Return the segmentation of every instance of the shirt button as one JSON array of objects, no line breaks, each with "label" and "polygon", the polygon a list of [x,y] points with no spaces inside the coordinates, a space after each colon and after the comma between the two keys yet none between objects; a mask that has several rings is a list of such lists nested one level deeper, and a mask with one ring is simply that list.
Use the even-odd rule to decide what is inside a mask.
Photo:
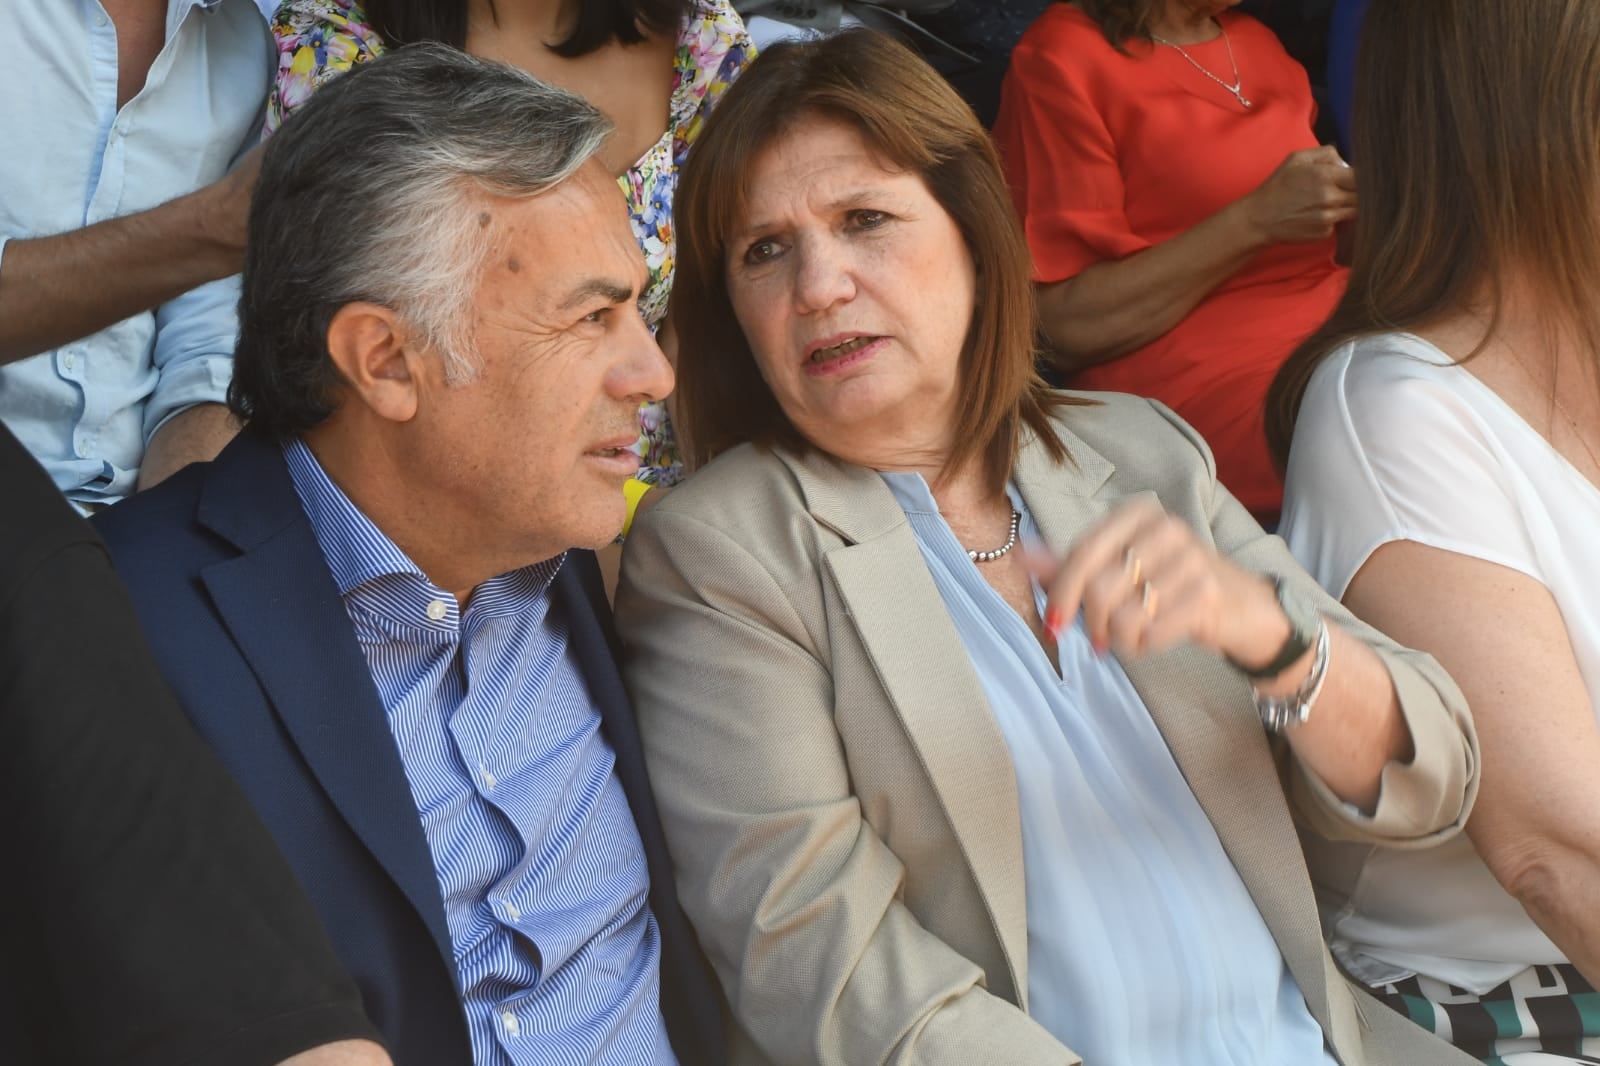
[{"label": "shirt button", "polygon": [[70,351],[63,355],[62,364],[64,369],[70,371],[74,369],[76,364],[76,356]]},{"label": "shirt button", "polygon": [[521,916],[521,912],[510,900],[503,901],[504,909],[508,917],[513,921],[519,921]]},{"label": "shirt button", "polygon": [[509,1011],[503,1011],[500,1016],[504,1028],[507,1034],[514,1037],[518,1035],[519,1031],[519,1024],[515,1015]]},{"label": "shirt button", "polygon": [[426,613],[428,618],[434,621],[439,621],[445,618],[448,611],[447,605],[441,599],[436,599],[427,604]]},{"label": "shirt button", "polygon": [[494,775],[486,768],[480,766],[480,774],[482,782],[487,789],[492,790],[496,787],[497,781]]}]

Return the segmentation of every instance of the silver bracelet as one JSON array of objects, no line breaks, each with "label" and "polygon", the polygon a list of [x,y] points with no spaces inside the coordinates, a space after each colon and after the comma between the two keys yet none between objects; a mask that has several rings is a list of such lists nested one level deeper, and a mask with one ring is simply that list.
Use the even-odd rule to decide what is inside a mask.
[{"label": "silver bracelet", "polygon": [[1291,725],[1303,725],[1308,719],[1325,682],[1330,656],[1330,638],[1327,623],[1319,618],[1314,657],[1309,675],[1294,692],[1284,696],[1267,696],[1252,688],[1253,699],[1265,727],[1272,734],[1280,734]]}]

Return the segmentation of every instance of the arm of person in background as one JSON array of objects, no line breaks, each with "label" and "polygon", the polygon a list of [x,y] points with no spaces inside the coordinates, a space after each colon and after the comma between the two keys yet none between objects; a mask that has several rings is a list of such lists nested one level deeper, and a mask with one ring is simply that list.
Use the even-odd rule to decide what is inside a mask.
[{"label": "arm of person in background", "polygon": [[241,425],[226,406],[219,402],[205,402],[185,408],[168,419],[152,435],[140,465],[137,486],[138,491],[150,488],[192,463],[212,460],[238,433]]},{"label": "arm of person in background", "polygon": [[131,316],[146,311],[204,283],[236,273],[241,268],[248,201],[259,167],[259,151],[251,151],[224,177],[200,190],[145,211],[100,222],[82,229],[50,237],[8,240],[0,251],[0,365],[29,357],[97,332]]},{"label": "arm of person in background", "polygon": [[234,275],[202,285],[158,306],[152,363],[159,376],[143,414],[146,449],[140,465],[138,489],[147,489],[193,462],[209,461],[229,442],[240,428],[225,405],[238,333],[239,275]]},{"label": "arm of person in background", "polygon": [[1508,567],[1410,541],[1395,541],[1378,548],[1353,578],[1344,598],[1347,607],[1397,640],[1432,653],[1461,686],[1471,705],[1482,744],[1484,765],[1479,801],[1466,829],[1480,855],[1505,889],[1590,981],[1600,985],[1600,781],[1600,729],[1559,608],[1543,584]]},{"label": "arm of person in background", "polygon": [[1036,266],[1041,327],[1064,370],[1076,370],[1127,355],[1170,331],[1215,289],[1264,248],[1277,243],[1322,240],[1355,211],[1355,178],[1331,147],[1292,152],[1258,189],[1167,241],[1155,244],[1133,233],[1125,213],[1126,191],[1116,144],[1076,71],[1050,50],[1023,42],[1013,54],[996,134]]},{"label": "arm of person in background", "polygon": [[382,54],[384,48],[380,37],[370,23],[356,19],[351,10],[317,0],[283,0],[272,20],[278,64],[266,105],[261,139],[268,139],[324,83]]},{"label": "arm of person in background", "polygon": [[1068,1066],[1080,1060],[1017,1006],[985,990],[983,970],[923,926],[903,901],[905,867],[863,816],[834,716],[834,679],[792,601],[770,573],[727,533],[690,515],[658,508],[635,528],[627,543],[615,617],[627,651],[625,674],[635,703],[661,819],[676,861],[681,898],[739,1024],[774,1063],[831,1066],[894,1062],[903,1066],[968,1066],[976,1062]]},{"label": "arm of person in background", "polygon": [[1071,279],[1038,286],[1041,325],[1064,369],[1073,370],[1112,360],[1148,345],[1178,325],[1201,301],[1263,249],[1275,244],[1325,240],[1339,223],[1354,217],[1356,209],[1355,171],[1343,163],[1335,149],[1327,146],[1291,153],[1260,187],[1179,235],[1126,258],[1090,266]]}]

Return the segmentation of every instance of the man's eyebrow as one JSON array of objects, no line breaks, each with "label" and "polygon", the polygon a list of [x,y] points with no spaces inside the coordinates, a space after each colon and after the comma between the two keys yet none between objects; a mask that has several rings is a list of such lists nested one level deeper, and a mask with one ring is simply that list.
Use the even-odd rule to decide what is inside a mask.
[{"label": "man's eyebrow", "polygon": [[583,281],[568,294],[559,306],[559,310],[564,311],[572,310],[596,297],[601,297],[613,304],[621,304],[633,301],[636,297],[635,286],[619,280],[606,278],[591,278]]}]

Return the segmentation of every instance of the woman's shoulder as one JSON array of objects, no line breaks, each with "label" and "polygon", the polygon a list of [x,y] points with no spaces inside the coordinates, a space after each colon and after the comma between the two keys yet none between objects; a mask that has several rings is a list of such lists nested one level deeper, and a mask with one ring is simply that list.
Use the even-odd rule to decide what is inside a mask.
[{"label": "woman's shoulder", "polygon": [[659,518],[663,524],[679,531],[701,530],[709,537],[730,539],[737,543],[758,543],[770,539],[776,531],[789,523],[793,515],[806,509],[805,493],[793,468],[774,448],[746,443],[723,453],[670,490],[660,502],[648,510],[642,521],[647,524]]},{"label": "woman's shoulder", "polygon": [[265,133],[271,134],[326,81],[380,55],[385,47],[359,0],[285,0],[275,11],[271,21],[279,58],[279,68],[267,105]]},{"label": "woman's shoulder", "polygon": [[686,18],[680,31],[675,61],[677,71],[672,103],[672,123],[683,143],[692,142],[708,109],[755,58],[756,50],[740,17],[728,0],[696,0],[692,13]]},{"label": "woman's shoulder", "polygon": [[1102,47],[1110,47],[1098,23],[1075,4],[1057,2],[1047,7],[1025,31],[1019,41],[1017,47],[1031,49],[1050,48],[1062,43],[1076,43],[1096,39]]},{"label": "woman's shoulder", "polygon": [[641,559],[673,558],[678,569],[726,575],[751,565],[782,587],[807,588],[817,581],[823,554],[841,540],[813,514],[819,495],[849,495],[852,479],[871,479],[873,489],[892,500],[876,473],[850,467],[815,452],[802,456],[746,443],[723,454],[693,474],[640,516],[629,535],[625,558],[632,554]]},{"label": "woman's shoulder", "polygon": [[1329,352],[1309,379],[1301,407],[1303,414],[1335,409],[1366,423],[1404,418],[1408,408],[1429,397],[1457,396],[1471,389],[1467,371],[1440,350],[1419,337],[1402,331],[1369,334],[1346,342]]},{"label": "woman's shoulder", "polygon": [[1028,71],[1043,64],[1066,70],[1097,66],[1109,62],[1126,62],[1127,58],[1110,45],[1098,24],[1075,5],[1057,2],[1046,9],[1025,31],[1014,47],[1009,67],[1015,76],[1026,76]]},{"label": "woman's shoulder", "polygon": [[275,10],[270,20],[274,33],[281,42],[286,38],[294,39],[313,38],[322,40],[336,36],[363,38],[376,35],[370,19],[359,0],[284,0]]},{"label": "woman's shoulder", "polygon": [[1173,456],[1187,456],[1199,461],[1209,458],[1199,434],[1174,412],[1158,401],[1136,395],[1112,392],[1061,390],[1056,395],[1073,402],[1056,408],[1053,420],[1066,431],[1065,437],[1070,449],[1072,436],[1076,438],[1119,467],[1133,460],[1169,465]]},{"label": "woman's shoulder", "polygon": [[799,495],[795,479],[786,464],[774,448],[746,442],[720,454],[673,489],[657,509],[716,516],[720,511],[736,509],[753,496],[782,497]]}]

